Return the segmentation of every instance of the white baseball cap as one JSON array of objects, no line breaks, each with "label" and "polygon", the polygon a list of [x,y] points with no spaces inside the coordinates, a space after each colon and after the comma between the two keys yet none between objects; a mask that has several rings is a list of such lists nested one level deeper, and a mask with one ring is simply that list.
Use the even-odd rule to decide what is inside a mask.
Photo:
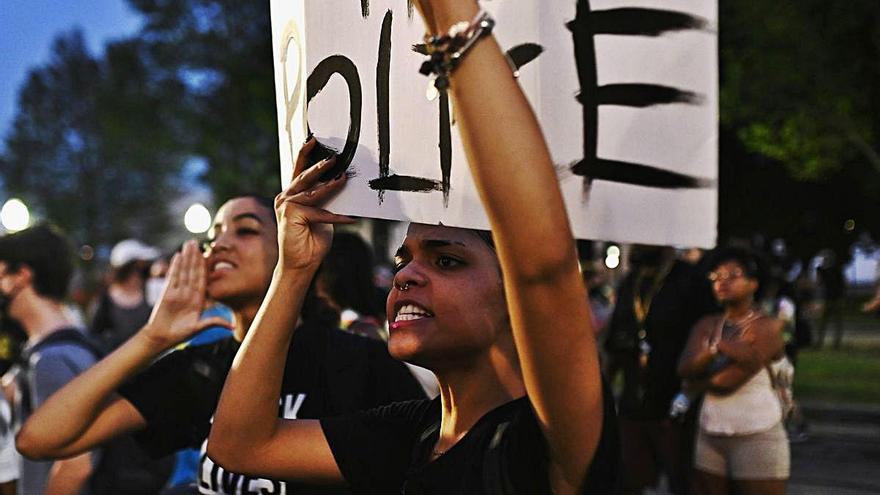
[{"label": "white baseball cap", "polygon": [[147,245],[135,239],[126,239],[116,244],[111,251],[110,258],[110,263],[112,267],[117,268],[135,260],[150,261],[159,257],[161,253],[157,248]]}]

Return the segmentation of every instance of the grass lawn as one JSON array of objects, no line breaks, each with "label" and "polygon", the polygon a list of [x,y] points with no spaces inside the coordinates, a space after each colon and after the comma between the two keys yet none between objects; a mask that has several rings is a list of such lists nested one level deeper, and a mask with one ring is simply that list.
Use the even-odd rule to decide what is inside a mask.
[{"label": "grass lawn", "polygon": [[[836,350],[830,349],[833,338],[830,328],[826,340],[826,346],[820,350],[811,348],[800,350],[794,385],[796,399],[806,399],[880,405],[880,317],[863,313],[860,308],[873,292],[857,297],[848,297],[843,307],[843,321],[844,333],[842,349]],[[812,324],[814,330],[818,328],[819,322],[814,320]]]},{"label": "grass lawn", "polygon": [[795,379],[795,398],[880,405],[880,347],[867,346],[845,347],[839,350],[823,349],[803,349],[799,355]]}]

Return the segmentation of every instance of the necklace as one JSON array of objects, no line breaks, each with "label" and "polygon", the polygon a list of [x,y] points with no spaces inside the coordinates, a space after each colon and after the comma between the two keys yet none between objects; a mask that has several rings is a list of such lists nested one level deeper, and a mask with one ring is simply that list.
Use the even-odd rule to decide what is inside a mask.
[{"label": "necklace", "polygon": [[743,327],[752,321],[756,319],[759,315],[754,309],[750,309],[745,315],[737,320],[731,320],[725,317],[724,320],[725,323],[738,329]]},{"label": "necklace", "polygon": [[761,313],[751,309],[745,315],[736,321],[728,320],[726,316],[722,316],[716,332],[714,336],[710,341],[710,349],[714,348],[721,339],[731,339],[739,337],[748,325],[753,321],[761,317]]}]

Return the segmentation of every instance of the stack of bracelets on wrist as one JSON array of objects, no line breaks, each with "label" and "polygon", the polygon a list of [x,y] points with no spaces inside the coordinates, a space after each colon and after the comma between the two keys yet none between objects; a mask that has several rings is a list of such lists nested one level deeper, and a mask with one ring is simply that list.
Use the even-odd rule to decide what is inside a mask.
[{"label": "stack of bracelets on wrist", "polygon": [[[421,66],[419,72],[426,76],[433,76],[432,82],[429,86],[429,93],[432,85],[438,94],[446,91],[449,86],[449,76],[470,49],[481,39],[491,33],[495,23],[494,19],[486,12],[481,10],[470,22],[462,21],[452,25],[446,35],[425,35],[425,52],[429,58]],[[433,99],[430,95],[428,99]]]}]

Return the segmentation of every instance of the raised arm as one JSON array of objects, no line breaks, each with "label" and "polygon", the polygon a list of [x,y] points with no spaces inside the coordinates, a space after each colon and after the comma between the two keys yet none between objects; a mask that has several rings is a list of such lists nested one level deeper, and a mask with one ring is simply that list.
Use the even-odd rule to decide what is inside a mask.
[{"label": "raised arm", "polygon": [[[528,394],[549,445],[553,486],[559,491],[574,489],[582,483],[600,437],[603,411],[598,360],[586,293],[578,268],[575,245],[552,160],[535,116],[495,39],[490,36],[474,45],[450,78],[456,118],[472,173],[491,223],[502,268],[513,330]],[[419,0],[420,8],[430,32],[445,34],[455,22],[473,20],[479,9],[475,0]]]},{"label": "raised arm", "polygon": [[343,479],[318,421],[314,420],[283,420],[278,418],[278,403],[287,354],[299,317],[306,292],[332,240],[332,223],[351,223],[347,217],[330,213],[317,207],[345,183],[345,176],[322,184],[318,183],[321,174],[332,167],[334,159],[324,160],[301,174],[307,156],[316,143],[312,139],[300,151],[292,184],[275,199],[278,220],[280,256],[267,295],[236,356],[223,388],[208,442],[208,455],[224,468],[245,474],[280,479],[294,479],[310,482],[341,483]]},{"label": "raised arm", "polygon": [[146,424],[143,417],[132,404],[114,393],[119,386],[166,350],[206,327],[216,325],[229,326],[226,321],[219,318],[199,319],[205,298],[205,266],[196,244],[191,242],[185,245],[181,254],[175,256],[169,270],[167,287],[152,313],[148,322],[138,333],[112,353],[65,385],[35,410],[23,426],[16,439],[17,448],[25,456],[35,459],[68,458],[88,451],[121,434],[143,428]]}]

